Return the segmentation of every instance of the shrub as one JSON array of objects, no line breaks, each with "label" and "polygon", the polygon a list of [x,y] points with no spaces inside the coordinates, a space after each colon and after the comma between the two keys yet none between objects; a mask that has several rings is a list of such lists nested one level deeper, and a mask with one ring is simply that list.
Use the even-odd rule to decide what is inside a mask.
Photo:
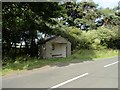
[{"label": "shrub", "polygon": [[71,29],[69,33],[74,39],[71,39],[72,44],[75,44],[72,46],[72,50],[76,49],[79,50],[82,48],[83,49],[98,49],[113,48],[117,48],[118,50],[120,43],[120,36],[118,34],[119,31],[115,27],[110,29],[104,27],[100,27],[100,28],[97,29],[99,30],[90,30],[86,32],[87,31],[84,31],[74,28]]},{"label": "shrub", "polygon": [[119,39],[120,41],[120,36],[117,34],[120,33],[117,28],[114,28],[114,27],[110,29],[109,29],[102,27],[101,29],[100,27],[97,31],[97,33],[99,37],[98,37],[101,41],[101,45],[105,46],[109,48],[117,48],[118,50],[120,43]]}]

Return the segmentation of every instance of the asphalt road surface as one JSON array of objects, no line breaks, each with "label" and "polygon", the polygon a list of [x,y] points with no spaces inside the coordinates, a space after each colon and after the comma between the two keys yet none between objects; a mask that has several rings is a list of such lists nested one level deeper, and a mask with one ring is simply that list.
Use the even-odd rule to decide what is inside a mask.
[{"label": "asphalt road surface", "polygon": [[48,88],[52,89],[57,88],[118,88],[118,66],[119,60],[118,62],[118,57],[112,57],[114,58],[102,59],[101,59],[93,61],[86,61],[79,63],[72,63],[68,65],[58,66],[49,66],[39,69],[27,72],[21,73],[22,74],[13,75],[5,77],[2,78],[2,87],[5,88]]}]

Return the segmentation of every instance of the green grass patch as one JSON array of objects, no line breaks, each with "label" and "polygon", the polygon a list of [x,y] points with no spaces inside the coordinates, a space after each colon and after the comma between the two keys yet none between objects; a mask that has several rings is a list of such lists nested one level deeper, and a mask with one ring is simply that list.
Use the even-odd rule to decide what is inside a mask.
[{"label": "green grass patch", "polygon": [[47,65],[54,66],[56,65],[61,66],[69,65],[71,63],[79,63],[83,61],[90,60],[94,60],[98,58],[106,58],[116,56],[118,56],[118,50],[105,49],[101,50],[87,50],[85,49],[83,50],[84,49],[80,50],[73,54],[69,57],[65,58],[59,58],[47,59],[43,59],[27,58],[27,59],[24,57],[25,58],[21,57],[17,58],[16,61],[11,63],[12,62],[9,62],[1,68],[3,68],[4,69],[0,70],[0,75],[7,75],[11,73],[17,72],[25,70],[31,70],[33,69],[42,67]]},{"label": "green grass patch", "polygon": [[91,60],[99,58],[107,58],[115,56],[118,56],[118,50],[104,49],[100,50],[81,50],[71,56],[74,57],[77,59],[84,60],[91,59]]}]

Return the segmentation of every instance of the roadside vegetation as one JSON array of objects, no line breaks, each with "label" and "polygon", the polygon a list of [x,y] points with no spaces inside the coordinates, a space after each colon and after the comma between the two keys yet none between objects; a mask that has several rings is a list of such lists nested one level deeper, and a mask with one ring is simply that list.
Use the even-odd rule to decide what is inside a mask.
[{"label": "roadside vegetation", "polygon": [[[18,73],[16,72],[21,72],[23,71],[35,69],[40,68],[44,66],[48,65],[52,67],[53,66],[58,66],[59,68],[59,65],[65,66],[73,63],[79,63],[85,61],[93,61],[98,59],[99,58],[109,58],[114,56],[118,56],[118,50],[107,49],[97,50],[92,50],[82,49],[76,52],[71,56],[66,58],[60,58],[46,59],[48,60],[44,59],[40,59],[27,57],[26,56],[22,57],[18,57],[15,61],[16,62],[7,62],[7,63],[4,67],[3,65],[3,69],[2,71],[0,70],[3,73],[0,73],[0,74],[4,76],[4,75],[8,75],[14,73],[14,72]],[[13,61],[11,60],[10,60],[8,61]],[[63,64],[65,65],[62,65]]]},{"label": "roadside vegetation", "polygon": [[[2,21],[3,19],[2,26],[2,56],[2,67],[3,65],[2,70],[0,70],[1,75],[6,75],[11,73],[16,72],[27,70],[30,70],[48,65],[54,66],[55,65],[59,66],[58,64],[64,63],[69,64],[75,62],[82,62],[88,60],[94,60],[98,58],[106,58],[110,57],[117,56],[120,48],[120,35],[119,25],[120,17],[119,7],[116,7],[112,9],[106,8],[107,9],[101,8],[97,8],[98,5],[93,2],[82,2],[78,3],[74,2],[65,2],[61,3],[55,2],[42,2],[38,3],[16,2],[17,3],[4,2],[2,5]],[[72,54],[70,57],[64,58],[42,59],[38,54],[38,45],[42,42],[47,38],[52,36],[61,36],[69,40],[72,44]],[[17,44],[19,44],[20,48],[17,48]],[[24,46],[23,44],[24,41]]]}]

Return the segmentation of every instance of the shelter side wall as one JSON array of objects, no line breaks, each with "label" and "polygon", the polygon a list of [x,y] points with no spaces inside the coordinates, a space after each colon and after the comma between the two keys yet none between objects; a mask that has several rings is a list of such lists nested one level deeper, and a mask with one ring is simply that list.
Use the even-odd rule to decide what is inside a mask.
[{"label": "shelter side wall", "polygon": [[45,54],[45,58],[52,58],[51,54],[51,50],[52,46],[51,48],[51,42],[46,42],[45,47],[46,47]]},{"label": "shelter side wall", "polygon": [[69,41],[67,44],[67,56],[70,56],[71,54],[71,43]]}]

